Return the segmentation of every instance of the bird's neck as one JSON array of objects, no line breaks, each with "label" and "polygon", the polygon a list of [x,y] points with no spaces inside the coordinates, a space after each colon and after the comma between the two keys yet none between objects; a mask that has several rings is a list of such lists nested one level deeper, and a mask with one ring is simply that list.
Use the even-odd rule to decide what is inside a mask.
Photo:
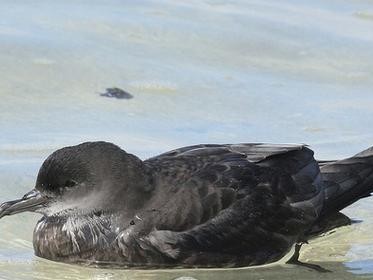
[{"label": "bird's neck", "polygon": [[117,158],[110,161],[116,163],[115,165],[111,164],[104,165],[96,174],[97,181],[92,183],[99,186],[95,195],[95,196],[100,198],[99,203],[102,209],[109,209],[115,211],[127,212],[134,211],[141,209],[151,196],[154,187],[151,170],[144,162],[135,156],[127,153],[123,151],[121,154],[115,155]]}]

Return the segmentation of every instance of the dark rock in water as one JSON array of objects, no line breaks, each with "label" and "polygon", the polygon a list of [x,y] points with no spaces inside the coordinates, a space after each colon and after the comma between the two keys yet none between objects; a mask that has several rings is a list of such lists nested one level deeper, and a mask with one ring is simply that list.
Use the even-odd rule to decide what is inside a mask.
[{"label": "dark rock in water", "polygon": [[120,99],[129,99],[133,98],[133,95],[119,88],[115,88],[116,87],[112,88],[107,88],[105,93],[101,93],[100,96],[110,97]]}]

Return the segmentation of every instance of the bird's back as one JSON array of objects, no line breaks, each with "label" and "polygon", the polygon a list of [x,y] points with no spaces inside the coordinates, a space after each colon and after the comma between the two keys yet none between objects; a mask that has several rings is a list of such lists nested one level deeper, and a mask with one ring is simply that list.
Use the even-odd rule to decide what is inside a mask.
[{"label": "bird's back", "polygon": [[288,200],[296,207],[308,207],[312,204],[318,213],[322,204],[322,200],[319,196],[323,187],[322,180],[318,163],[313,156],[313,151],[303,145],[288,145],[250,144],[227,144],[223,145],[213,144],[198,145],[180,148],[146,160],[145,164],[151,167],[157,179],[166,181],[176,189],[188,185],[198,185],[202,189],[206,188],[210,189],[229,188],[242,195],[255,188],[258,192],[258,185],[263,186],[267,184],[276,185],[280,194],[286,195]]},{"label": "bird's back", "polygon": [[[178,149],[144,161],[153,171],[158,188],[172,196],[165,195],[169,201],[164,207],[159,207],[159,214],[165,216],[156,227],[157,229],[149,234],[149,242],[155,247],[188,265],[203,264],[207,266],[225,263],[226,265],[255,264],[265,263],[281,258],[293,244],[305,238],[304,234],[317,218],[323,204],[322,182],[318,165],[313,156],[313,152],[304,145],[235,144],[237,145],[199,145]],[[184,207],[181,199],[176,203],[172,203],[173,199],[177,200],[178,194],[187,200]],[[187,205],[194,205],[190,211],[185,211]]]}]

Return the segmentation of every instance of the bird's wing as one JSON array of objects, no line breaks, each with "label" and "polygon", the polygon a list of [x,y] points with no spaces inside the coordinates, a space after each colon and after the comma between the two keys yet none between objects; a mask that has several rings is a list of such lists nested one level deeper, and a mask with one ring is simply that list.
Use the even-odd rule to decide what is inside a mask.
[{"label": "bird's wing", "polygon": [[347,159],[331,161],[319,163],[323,179],[325,183],[325,191],[326,197],[325,202],[325,206],[323,210],[323,214],[333,213],[339,211],[363,197],[370,196],[373,190],[373,146]]},{"label": "bird's wing", "polygon": [[224,155],[229,154],[239,154],[244,155],[249,161],[253,162],[257,162],[265,159],[272,156],[302,149],[306,146],[303,144],[277,144],[255,143],[242,143],[240,144],[202,144],[184,147],[176,149],[170,151],[159,155],[148,160],[158,160],[166,158],[174,158],[186,156],[194,156],[198,157]]},{"label": "bird's wing", "polygon": [[[151,158],[144,161],[144,163],[150,166],[154,173],[158,174],[161,178],[172,178],[175,185],[180,185],[187,180],[189,180],[196,174],[212,174],[219,175],[224,170],[233,166],[241,167],[249,163],[258,164],[268,164],[274,167],[278,161],[286,161],[287,166],[294,166],[292,173],[305,161],[302,156],[313,157],[313,152],[301,144],[274,144],[252,143],[243,143],[241,144],[203,144],[185,147],[173,150]],[[294,159],[290,159],[290,154],[295,154]],[[229,177],[234,178],[236,174],[229,174]],[[270,159],[276,159],[272,162]]]},{"label": "bird's wing", "polygon": [[248,143],[246,144],[204,144],[180,148],[146,160],[145,163],[151,166],[156,174],[165,179],[169,179],[169,183],[173,184],[177,187],[182,186],[187,182],[193,182],[214,188],[220,187],[237,188],[248,183],[249,180],[254,178],[265,181],[265,178],[249,173],[256,166],[267,168],[264,177],[274,170],[289,174],[294,181],[297,190],[291,198],[292,202],[299,202],[306,201],[315,197],[320,191],[322,186],[319,167],[313,156],[313,151],[301,144],[266,144]]},{"label": "bird's wing", "polygon": [[[183,188],[176,192],[175,200],[165,204],[164,216],[170,219],[148,235],[147,241],[161,252],[175,258],[187,258],[184,262],[188,264],[208,262],[213,263],[216,256],[216,262],[225,262],[221,258],[227,255],[227,260],[232,261],[232,256],[241,254],[245,251],[251,252],[252,260],[244,260],[258,264],[277,259],[287,252],[289,246],[298,240],[306,229],[316,218],[322,204],[320,196],[319,169],[311,150],[302,145],[239,144],[241,145],[201,145],[179,149],[157,157],[155,161],[162,165],[162,161],[167,162],[166,167],[174,160],[178,163],[177,168],[184,166],[181,170],[188,171],[188,164],[200,166],[189,175],[189,180],[184,178]],[[171,218],[176,216],[179,222],[177,229],[172,226],[177,222]]]}]

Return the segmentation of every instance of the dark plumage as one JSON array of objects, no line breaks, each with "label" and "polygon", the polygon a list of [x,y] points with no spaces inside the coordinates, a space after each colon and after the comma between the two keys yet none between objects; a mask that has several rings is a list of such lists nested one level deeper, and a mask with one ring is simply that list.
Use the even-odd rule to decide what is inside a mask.
[{"label": "dark plumage", "polygon": [[26,211],[34,211],[44,214],[34,229],[34,248],[37,256],[57,261],[149,267],[230,267],[258,265],[277,261],[286,255],[295,244],[299,244],[330,229],[349,223],[349,219],[338,211],[361,198],[368,196],[373,188],[373,150],[369,149],[349,159],[340,161],[316,162],[309,147],[302,145],[238,144],[234,145],[199,145],[181,148],[143,161],[112,144],[104,142],[89,142],[56,151],[45,160],[39,172],[35,188],[21,199],[4,203],[0,207],[0,217]]}]

